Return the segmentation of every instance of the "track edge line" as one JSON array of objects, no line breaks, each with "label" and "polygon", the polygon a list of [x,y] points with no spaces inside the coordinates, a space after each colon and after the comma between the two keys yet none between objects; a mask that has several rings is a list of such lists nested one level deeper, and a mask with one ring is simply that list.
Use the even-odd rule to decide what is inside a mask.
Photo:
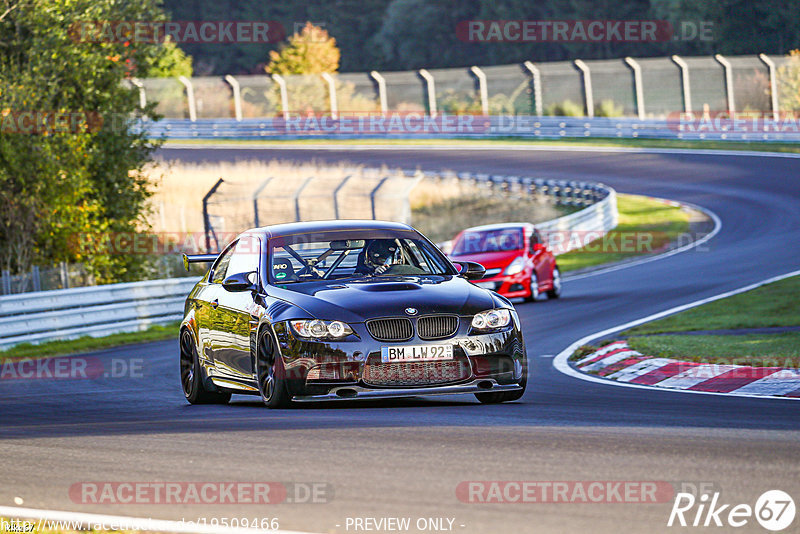
[{"label": "track edge line", "polygon": [[771,283],[795,276],[800,275],[800,270],[795,270],[732,290],[665,310],[651,315],[587,335],[577,340],[556,355],[553,361],[554,368],[561,373],[571,377],[590,382],[616,386],[669,392],[738,397],[746,397],[762,399],[775,399],[793,401],[800,401],[800,398],[783,397],[747,394],[743,394],[675,389],[644,385],[619,382],[583,373],[569,365],[568,358],[577,348],[594,340],[630,328],[711,302],[746,292]]}]

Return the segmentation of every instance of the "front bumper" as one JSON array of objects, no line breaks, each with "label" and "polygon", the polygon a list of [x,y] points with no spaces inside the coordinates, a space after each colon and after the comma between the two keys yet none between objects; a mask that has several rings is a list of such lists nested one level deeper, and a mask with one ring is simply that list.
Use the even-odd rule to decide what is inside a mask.
[{"label": "front bumper", "polygon": [[331,389],[327,394],[313,395],[299,395],[292,397],[295,402],[310,402],[340,400],[398,398],[405,398],[419,396],[446,395],[519,390],[523,388],[517,384],[502,385],[491,379],[475,379],[468,383],[445,386],[422,387],[403,389],[377,389],[358,386],[337,386]]},{"label": "front bumper", "polygon": [[[347,341],[306,341],[295,338],[284,322],[274,325],[290,395],[297,401],[336,400],[358,398],[380,398],[473,393],[519,389],[527,373],[527,357],[517,315],[512,311],[513,325],[504,331],[493,333],[471,334],[469,324],[471,318],[462,318],[459,330],[449,338],[432,341],[423,340],[415,336],[408,341],[395,343],[375,341],[369,334],[363,323],[350,324],[357,334]],[[420,368],[408,369],[388,368],[396,364],[380,364],[381,346],[414,345],[448,344],[453,345],[454,359],[435,369],[426,368],[422,373]]]},{"label": "front bumper", "polygon": [[529,282],[530,280],[530,275],[524,271],[514,275],[498,275],[494,277],[476,281],[475,284],[481,287],[494,291],[507,298],[527,298],[531,295]]}]

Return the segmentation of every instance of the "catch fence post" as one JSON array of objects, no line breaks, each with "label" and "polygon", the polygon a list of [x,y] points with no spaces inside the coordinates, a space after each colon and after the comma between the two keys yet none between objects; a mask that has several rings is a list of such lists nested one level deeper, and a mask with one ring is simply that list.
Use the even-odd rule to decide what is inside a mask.
[{"label": "catch fence post", "polygon": [[206,253],[211,253],[210,246],[211,236],[212,232],[218,248],[220,247],[214,231],[211,227],[209,214],[208,213],[208,202],[211,197],[216,192],[218,188],[224,181],[221,177],[212,187],[203,198],[202,203],[204,227],[205,239]]},{"label": "catch fence post", "polygon": [[240,85],[236,79],[231,75],[225,75],[224,80],[231,86],[233,95],[234,105],[234,112],[236,121],[241,122],[242,120],[242,111],[241,96]]},{"label": "catch fence post", "polygon": [[582,73],[584,100],[586,111],[586,116],[590,118],[594,117],[594,109],[593,94],[590,68],[585,62],[579,59],[575,59],[574,64]]}]

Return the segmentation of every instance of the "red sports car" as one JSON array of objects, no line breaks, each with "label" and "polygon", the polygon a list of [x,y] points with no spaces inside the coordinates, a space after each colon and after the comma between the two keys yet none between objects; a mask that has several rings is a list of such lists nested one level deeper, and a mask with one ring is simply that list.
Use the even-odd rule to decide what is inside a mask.
[{"label": "red sports car", "polygon": [[561,293],[561,279],[554,255],[533,225],[528,223],[503,223],[475,227],[464,230],[453,239],[453,246],[450,255],[454,261],[469,261],[478,262],[486,268],[485,277],[475,284],[495,291],[509,298],[521,297],[531,301],[537,300],[542,293],[546,293],[549,298],[558,298]]}]

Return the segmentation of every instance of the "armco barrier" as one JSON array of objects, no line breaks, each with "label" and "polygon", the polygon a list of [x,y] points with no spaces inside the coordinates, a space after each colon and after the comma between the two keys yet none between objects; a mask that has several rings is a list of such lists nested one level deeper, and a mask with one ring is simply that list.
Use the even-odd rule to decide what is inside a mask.
[{"label": "armco barrier", "polygon": [[28,293],[0,297],[0,349],[6,349],[20,343],[36,343],[57,339],[72,339],[83,336],[97,337],[119,332],[142,330],[153,324],[161,324],[180,320],[186,295],[198,280],[194,278],[175,278],[171,279],[106,285]]},{"label": "armco barrier", "polygon": [[[584,234],[597,233],[600,237],[618,225],[618,217],[616,191],[605,184],[514,176],[505,176],[464,173],[460,173],[456,176],[463,180],[471,180],[490,188],[496,188],[524,194],[546,195],[553,198],[556,204],[571,206],[584,206],[582,210],[551,220],[537,223],[536,227],[545,234],[559,232]],[[580,240],[568,239],[559,246],[559,253],[563,253],[580,246]],[[450,241],[437,244],[444,250],[449,250]],[[427,177],[440,175],[434,173],[425,173]]]},{"label": "armco barrier", "polygon": [[[21,343],[36,343],[59,339],[72,339],[84,336],[98,337],[120,332],[129,332],[142,330],[151,325],[181,320],[185,298],[196,282],[197,278],[173,278],[169,279],[26,293],[0,297],[0,351]],[[617,225],[616,192],[611,188],[600,184],[580,182],[482,174],[460,173],[455,176],[463,180],[471,180],[484,187],[506,191],[512,194],[538,194],[553,197],[556,203],[585,207],[577,212],[549,221],[539,223],[536,227],[546,231],[587,231],[605,233]],[[446,178],[447,174],[425,173],[428,178]]]},{"label": "armco barrier", "polygon": [[140,127],[147,131],[151,137],[172,140],[216,140],[221,139],[242,140],[331,139],[417,139],[514,137],[534,139],[575,138],[580,137],[736,141],[761,142],[800,142],[800,125],[797,120],[757,121],[714,119],[703,122],[701,114],[695,122],[683,123],[661,119],[605,118],[534,116],[472,116],[469,126],[459,126],[458,116],[452,114],[450,121],[456,126],[449,126],[445,114],[440,114],[434,126],[424,131],[404,131],[404,127],[388,128],[384,131],[359,131],[357,119],[345,117],[318,122],[319,127],[308,127],[288,128],[282,118],[245,119],[238,121],[234,119],[165,119],[140,123]]}]

